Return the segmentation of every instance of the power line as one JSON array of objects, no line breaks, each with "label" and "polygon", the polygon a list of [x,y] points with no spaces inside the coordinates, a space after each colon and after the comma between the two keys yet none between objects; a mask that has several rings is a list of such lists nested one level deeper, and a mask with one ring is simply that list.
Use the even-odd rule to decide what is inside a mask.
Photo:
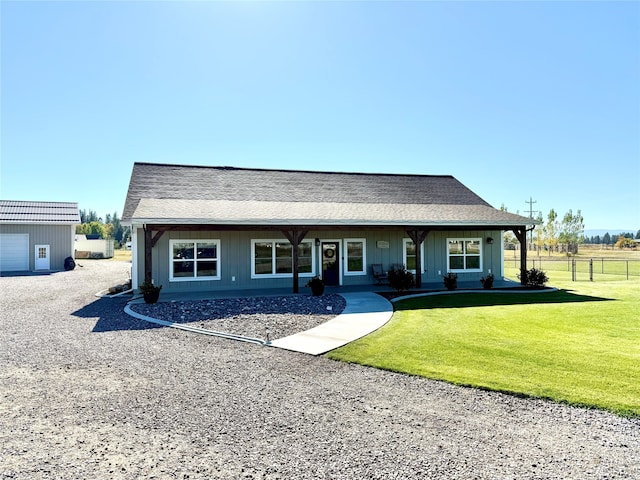
[{"label": "power line", "polygon": [[535,213],[539,213],[539,211],[533,210],[533,204],[537,203],[537,201],[533,201],[532,197],[530,197],[529,201],[525,201],[526,204],[529,204],[529,216],[532,220],[533,218],[533,214]]},{"label": "power line", "polygon": [[[530,197],[529,201],[525,201],[525,203],[529,205],[529,218],[533,219],[533,214],[535,213],[539,213],[539,211],[533,210],[533,204],[537,203],[537,201],[534,201],[531,196]],[[529,233],[529,244],[532,245],[533,243],[533,228]]]}]

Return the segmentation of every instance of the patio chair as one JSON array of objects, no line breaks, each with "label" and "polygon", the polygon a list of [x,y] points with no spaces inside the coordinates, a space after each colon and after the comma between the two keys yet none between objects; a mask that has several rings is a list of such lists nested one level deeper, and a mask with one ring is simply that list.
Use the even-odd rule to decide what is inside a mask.
[{"label": "patio chair", "polygon": [[387,272],[383,271],[382,266],[382,264],[372,264],[372,269],[373,277],[377,280],[377,284],[379,285],[388,282],[388,277]]}]

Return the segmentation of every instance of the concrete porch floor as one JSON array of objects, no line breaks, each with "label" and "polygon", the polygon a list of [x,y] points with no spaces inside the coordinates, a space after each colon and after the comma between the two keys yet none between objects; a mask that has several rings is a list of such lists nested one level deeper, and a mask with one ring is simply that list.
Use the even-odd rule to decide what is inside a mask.
[{"label": "concrete porch floor", "polygon": [[[257,289],[213,290],[189,292],[173,292],[161,291],[159,302],[206,300],[220,298],[239,298],[273,296],[311,295],[311,289],[303,286],[302,281],[298,294],[294,294],[291,287],[281,288]],[[325,287],[325,294],[344,294],[369,292],[374,293],[387,292],[396,293],[389,285],[368,284],[370,285],[329,286]],[[403,293],[407,295],[445,290],[442,282],[434,282],[430,283],[424,282],[420,289],[413,288]],[[520,283],[509,279],[495,279],[493,288],[512,288],[521,287]],[[479,281],[458,281],[458,290],[483,290]],[[142,298],[132,300],[134,302],[143,302]]]}]

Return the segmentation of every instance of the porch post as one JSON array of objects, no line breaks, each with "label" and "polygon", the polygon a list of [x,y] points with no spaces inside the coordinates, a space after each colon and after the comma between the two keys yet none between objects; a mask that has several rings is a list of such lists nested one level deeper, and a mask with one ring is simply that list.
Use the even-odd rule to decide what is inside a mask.
[{"label": "porch post", "polygon": [[155,237],[153,234],[152,227],[146,225],[142,228],[144,228],[145,249],[144,250],[144,282],[152,282],[152,249],[163,235],[164,231],[162,230],[156,232]]},{"label": "porch post", "polygon": [[417,229],[413,230],[407,229],[407,233],[413,242],[416,248],[416,274],[415,278],[416,288],[422,288],[422,267],[421,250],[421,246],[430,230],[421,230]]},{"label": "porch post", "polygon": [[283,230],[282,233],[292,246],[292,252],[293,258],[292,265],[293,287],[293,293],[299,293],[299,246],[302,241],[308,232],[308,230],[298,230],[294,229],[290,231]]},{"label": "porch post", "polygon": [[151,282],[152,280],[152,230],[150,226],[145,225],[144,228],[144,282]]},{"label": "porch post", "polygon": [[522,285],[527,285],[527,245],[526,232],[527,234],[526,226],[518,228],[514,228],[513,231],[520,244],[520,280]]}]

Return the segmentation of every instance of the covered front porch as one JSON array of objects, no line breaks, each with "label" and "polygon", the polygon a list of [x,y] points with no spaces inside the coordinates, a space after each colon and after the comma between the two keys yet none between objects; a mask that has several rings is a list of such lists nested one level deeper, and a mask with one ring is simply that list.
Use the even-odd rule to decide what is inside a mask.
[{"label": "covered front porch", "polygon": [[[241,263],[229,264],[224,268],[225,276],[218,276],[215,288],[202,288],[202,290],[215,290],[215,295],[226,295],[228,291],[243,290],[252,294],[254,290],[266,295],[279,294],[288,282],[287,293],[300,294],[311,275],[321,276],[327,286],[337,283],[342,288],[349,286],[358,289],[372,289],[372,266],[377,263],[387,269],[394,265],[405,265],[410,269],[407,245],[411,245],[413,270],[417,289],[431,290],[441,288],[441,275],[449,271],[447,242],[463,243],[465,238],[474,237],[479,258],[484,255],[485,261],[479,259],[473,271],[478,278],[485,273],[493,273],[500,279],[503,271],[501,231],[512,230],[524,247],[520,249],[521,283],[526,284],[526,226],[486,225],[480,226],[456,225],[436,225],[428,227],[416,227],[393,225],[379,225],[375,227],[356,225],[289,226],[273,225],[250,226],[242,225],[145,224],[139,226],[140,235],[134,253],[134,264],[140,264],[137,259],[141,257],[143,268],[139,275],[147,282],[157,281],[166,282],[168,274],[156,275],[157,259],[169,257],[167,238],[176,238],[182,235],[191,238],[223,238],[225,261],[230,258],[241,259]],[[258,276],[256,245],[282,244],[274,238],[284,238],[290,247],[288,281],[284,282],[286,274],[274,272],[281,265],[274,262],[273,275]],[[339,280],[329,281],[324,275],[324,247],[335,242],[337,246],[334,262]],[[357,273],[347,272],[352,265],[345,255],[347,244],[361,246]],[[461,287],[470,276],[464,271],[459,281]],[[243,283],[243,288],[236,288],[236,278]],[[160,245],[163,250],[161,255],[154,253]],[[220,242],[214,239],[214,248],[219,248]],[[254,238],[269,238],[269,240],[255,240]],[[173,283],[176,279],[168,278]]]}]

